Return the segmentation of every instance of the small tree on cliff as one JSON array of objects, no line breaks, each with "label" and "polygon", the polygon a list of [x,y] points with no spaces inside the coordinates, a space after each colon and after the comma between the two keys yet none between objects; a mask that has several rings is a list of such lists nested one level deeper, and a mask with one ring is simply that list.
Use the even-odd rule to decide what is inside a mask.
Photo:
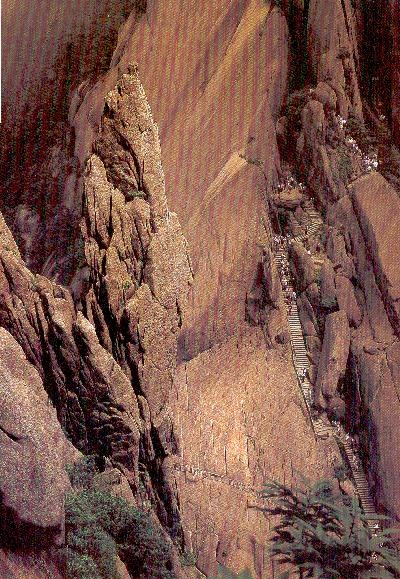
[{"label": "small tree on cliff", "polygon": [[[331,481],[322,481],[310,487],[292,489],[274,481],[265,487],[264,498],[269,499],[272,505],[262,509],[265,513],[282,517],[274,529],[274,534],[271,540],[271,551],[280,563],[289,563],[297,567],[300,577],[317,577],[323,579],[355,579],[359,577],[380,578],[400,577],[400,560],[397,552],[393,546],[391,535],[397,531],[390,529],[375,533],[368,527],[367,521],[355,499],[334,493]],[[287,573],[281,577],[289,577]]]}]

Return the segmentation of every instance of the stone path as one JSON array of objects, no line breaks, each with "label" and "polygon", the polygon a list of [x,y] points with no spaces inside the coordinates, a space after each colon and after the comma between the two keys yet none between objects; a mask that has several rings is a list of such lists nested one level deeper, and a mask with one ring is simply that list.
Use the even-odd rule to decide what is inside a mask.
[{"label": "stone path", "polygon": [[[358,453],[352,444],[351,437],[338,425],[327,423],[315,415],[312,410],[313,392],[312,386],[307,377],[302,378],[302,374],[309,370],[310,365],[296,301],[288,305],[288,319],[290,331],[293,362],[298,377],[298,381],[315,434],[316,438],[327,438],[332,436],[343,450],[346,456],[360,502],[362,508],[367,518],[370,527],[375,528],[377,514],[370,494],[367,479],[363,470]],[[173,469],[191,476],[216,482],[235,488],[255,498],[264,500],[261,491],[236,479],[188,464],[179,464],[175,463]],[[308,237],[317,234],[323,223],[319,214],[313,207],[311,203],[306,208],[309,220],[307,227],[307,235],[295,237],[294,240],[304,243]],[[275,250],[275,258],[282,279],[282,270],[288,268],[288,255],[285,247],[281,246]],[[286,292],[291,296],[294,291],[290,278],[286,276],[287,281]]]},{"label": "stone path", "polygon": [[[321,438],[327,438],[333,435],[342,448],[346,456],[353,478],[362,509],[369,520],[369,526],[374,526],[377,515],[369,489],[368,483],[357,452],[351,444],[351,437],[339,426],[328,424],[314,414],[312,409],[313,397],[312,386],[307,377],[302,377],[308,372],[310,365],[300,319],[296,301],[291,301],[294,289],[289,276],[282,271],[288,271],[289,263],[287,249],[279,244],[275,252],[275,258],[281,278],[285,277],[286,285],[286,292],[290,299],[288,307],[288,319],[290,331],[293,362],[295,367],[299,383],[316,437]],[[314,235],[319,231],[323,222],[319,214],[309,203],[306,209],[309,220],[307,226],[307,235],[295,237],[294,241],[304,242],[309,236]]]},{"label": "stone path", "polygon": [[180,464],[176,464],[173,466],[174,470],[188,474],[192,476],[210,480],[221,483],[247,493],[259,499],[263,499],[263,492],[236,479],[232,479],[226,475],[222,475],[215,472],[210,471],[188,464],[184,465]]}]

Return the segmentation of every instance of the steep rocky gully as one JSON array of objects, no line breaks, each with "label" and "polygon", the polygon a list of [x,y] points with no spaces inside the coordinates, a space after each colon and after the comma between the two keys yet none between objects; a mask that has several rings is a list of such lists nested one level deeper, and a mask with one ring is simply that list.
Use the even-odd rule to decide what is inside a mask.
[{"label": "steep rocky gully", "polygon": [[[1,577],[61,577],[56,554],[64,541],[64,495],[71,489],[65,468],[84,454],[95,454],[111,490],[149,513],[175,547],[173,570],[180,577],[216,576],[220,564],[237,572],[246,568],[261,579],[277,576],[266,546],[273,520],[256,509],[263,482],[271,478],[295,485],[300,473],[312,480],[331,475],[342,459],[334,438],[316,438],[293,364],[285,297],[273,253],[278,237],[297,238],[287,246],[300,319],[306,342],[315,408],[326,422],[340,420],[355,440],[378,512],[400,517],[400,498],[397,481],[400,458],[395,442],[400,436],[399,368],[400,352],[399,158],[399,19],[397,3],[379,0],[380,9],[369,19],[367,1],[321,0],[268,2],[261,0],[179,1],[149,0],[135,6],[120,31],[111,62],[99,70],[69,68],[70,80],[56,77],[65,60],[58,54],[52,82],[64,86],[65,117],[45,121],[50,95],[32,91],[50,139],[31,155],[10,151],[10,125],[19,126],[13,137],[21,148],[36,126],[33,116],[7,121],[2,133],[2,217],[0,223],[0,484],[2,544],[0,564]],[[179,552],[194,552],[197,569],[179,566]],[[321,218],[321,228],[309,232],[310,206]]]}]

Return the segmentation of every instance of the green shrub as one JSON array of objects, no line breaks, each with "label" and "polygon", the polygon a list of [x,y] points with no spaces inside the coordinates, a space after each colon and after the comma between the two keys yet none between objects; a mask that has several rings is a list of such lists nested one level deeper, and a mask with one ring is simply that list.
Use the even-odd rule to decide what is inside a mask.
[{"label": "green shrub", "polygon": [[321,301],[321,305],[326,309],[330,310],[338,306],[337,302],[336,297],[329,297],[327,298],[322,298]]},{"label": "green shrub", "polygon": [[67,472],[72,486],[76,488],[89,488],[91,485],[94,476],[98,471],[96,464],[96,455],[88,455],[83,457],[75,463],[66,467]]},{"label": "green shrub", "polygon": [[[172,547],[167,541],[160,528],[155,525],[149,514],[132,506],[124,499],[94,488],[90,488],[68,494],[65,501],[66,532],[68,551],[67,569],[69,568],[71,555],[73,559],[71,564],[75,564],[77,554],[91,558],[96,565],[101,577],[105,579],[116,579],[115,564],[117,553],[125,563],[130,573],[137,577],[149,579],[173,579],[174,575],[171,570]],[[77,575],[68,575],[69,578]]]},{"label": "green shrub", "polygon": [[372,134],[363,122],[358,117],[354,115],[350,115],[347,121],[346,126],[346,132],[350,134],[356,141],[358,145],[363,153],[367,152],[376,144],[376,140],[374,138]]},{"label": "green shrub", "polygon": [[74,251],[75,253],[76,267],[78,270],[86,265],[85,246],[85,242],[83,238],[84,237],[79,236],[75,243],[75,247]]},{"label": "green shrub", "polygon": [[341,181],[346,184],[349,180],[353,174],[353,164],[350,155],[345,151],[340,151],[340,153],[337,161],[337,165],[338,175]]},{"label": "green shrub", "polygon": [[281,517],[273,530],[274,534],[271,540],[271,554],[282,564],[292,564],[297,568],[301,577],[352,578],[363,576],[396,578],[400,576],[400,561],[396,547],[393,542],[393,535],[399,531],[392,529],[374,532],[370,529],[366,515],[362,512],[357,499],[334,491],[333,481],[320,481],[312,486],[306,482],[303,488],[293,488],[273,481],[265,487],[264,498],[268,499],[268,506],[261,509],[268,514]]},{"label": "green shrub", "polygon": [[195,566],[197,561],[197,558],[194,552],[190,551],[186,551],[182,554],[181,559],[181,563],[182,567],[186,567]]},{"label": "green shrub", "polygon": [[71,527],[66,539],[69,548],[83,556],[88,556],[95,562],[102,578],[107,579],[113,579],[117,576],[116,565],[117,547],[113,538],[100,527],[95,525],[88,525],[80,527]]},{"label": "green shrub", "polygon": [[352,474],[348,466],[347,466],[343,463],[340,464],[335,466],[334,467],[334,475],[336,479],[340,482],[344,482],[344,481],[352,478]]},{"label": "green shrub", "polygon": [[133,200],[135,198],[144,198],[145,196],[145,192],[141,190],[131,190],[126,193],[126,200],[129,201]]},{"label": "green shrub", "polygon": [[66,571],[67,579],[102,579],[98,569],[94,561],[90,556],[86,555],[82,555],[72,551],[68,553]]},{"label": "green shrub", "polygon": [[150,579],[172,579],[176,576],[172,573],[171,556],[172,554],[170,545],[166,541],[160,530],[156,528],[149,516],[143,513],[139,513],[134,525],[125,530],[125,542],[119,545],[121,556],[127,566],[128,570],[138,572],[143,578]]}]

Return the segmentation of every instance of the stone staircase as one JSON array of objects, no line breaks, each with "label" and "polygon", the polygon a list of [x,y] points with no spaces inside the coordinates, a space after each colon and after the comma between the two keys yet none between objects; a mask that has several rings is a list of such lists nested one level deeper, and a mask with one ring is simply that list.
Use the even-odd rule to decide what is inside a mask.
[{"label": "stone staircase", "polygon": [[[294,290],[290,277],[282,272],[289,269],[288,254],[285,246],[279,245],[275,252],[275,259],[282,282],[285,277],[286,293],[290,298],[290,302],[288,306],[288,320],[290,332],[292,356],[300,388],[309,414],[316,438],[327,438],[333,435],[341,446],[346,456],[352,475],[361,506],[368,520],[369,527],[373,528],[376,523],[377,515],[372,498],[369,491],[369,486],[358,455],[351,445],[351,438],[341,427],[337,427],[318,418],[313,411],[313,393],[312,386],[306,374],[309,369],[310,365],[300,319],[296,301],[293,300]],[[318,212],[309,203],[306,209],[309,220],[307,224],[307,235],[298,236],[293,238],[294,241],[303,242],[310,236],[319,232],[323,222]]]}]

